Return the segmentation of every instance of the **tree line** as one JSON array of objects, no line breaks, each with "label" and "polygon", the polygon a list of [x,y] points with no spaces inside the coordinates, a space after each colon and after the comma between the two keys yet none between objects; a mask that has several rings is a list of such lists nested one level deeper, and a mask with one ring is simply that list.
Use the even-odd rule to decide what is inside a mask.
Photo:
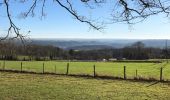
[{"label": "tree line", "polygon": [[33,44],[22,45],[11,41],[2,41],[4,42],[0,42],[0,59],[3,60],[101,60],[105,59],[107,60],[112,59],[116,59],[120,60],[124,58],[127,59],[132,60],[136,60],[155,59],[161,59],[170,58],[169,52],[167,51],[170,51],[170,49],[164,48],[159,48],[147,47],[141,42],[137,42],[129,46],[127,46],[123,48],[102,49],[98,50],[72,50],[74,49],[66,50],[62,49],[58,47],[56,47],[49,45],[45,46]]}]

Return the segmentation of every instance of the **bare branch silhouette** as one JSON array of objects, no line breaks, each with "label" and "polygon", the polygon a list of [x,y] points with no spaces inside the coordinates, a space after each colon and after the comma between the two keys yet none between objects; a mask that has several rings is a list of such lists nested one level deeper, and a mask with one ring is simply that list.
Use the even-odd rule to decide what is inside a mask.
[{"label": "bare branch silhouette", "polygon": [[[109,3],[113,3],[111,4],[116,6],[111,7],[114,9],[110,12],[109,16],[111,13],[111,23],[124,22],[128,23],[129,24],[134,24],[138,22],[142,21],[146,19],[150,16],[161,14],[163,14],[167,16],[165,17],[169,17],[170,9],[170,0],[110,0],[112,1],[106,0],[81,0],[78,2],[87,5],[88,8],[92,9],[96,9],[100,8],[97,6],[94,8],[92,6],[93,4],[100,5],[106,5]],[[73,6],[73,1],[69,0],[53,0],[53,2],[55,5],[60,7],[66,10],[66,12],[70,13],[75,19],[90,26],[92,28],[99,31],[103,29],[103,21],[100,21],[89,18],[85,13],[85,15],[81,15],[78,11],[78,9]],[[4,5],[6,10],[6,12],[9,22],[10,25],[7,32],[6,36],[0,38],[0,40],[4,40],[8,38],[11,33],[15,33],[16,35],[17,36],[12,38],[20,38],[22,41],[24,37],[20,32],[20,28],[16,26],[11,16],[10,8],[9,6],[10,0],[3,0],[3,2],[0,2],[0,5]],[[35,17],[33,16],[38,12],[35,12],[35,8],[40,9],[41,13],[41,17],[45,16],[45,7],[47,2],[50,2],[46,0],[33,0],[31,3],[30,7],[24,12],[22,12],[22,16],[23,18],[27,18],[29,16]],[[21,3],[27,2],[30,0],[19,0]],[[13,2],[18,2],[18,0],[13,0]],[[40,4],[41,4],[41,6],[37,6]]]}]

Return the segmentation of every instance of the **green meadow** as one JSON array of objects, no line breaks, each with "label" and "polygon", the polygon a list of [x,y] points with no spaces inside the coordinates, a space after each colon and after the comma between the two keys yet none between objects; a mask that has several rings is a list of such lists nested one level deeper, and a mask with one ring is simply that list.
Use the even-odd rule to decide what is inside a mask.
[{"label": "green meadow", "polygon": [[[93,67],[95,64],[96,68],[96,74],[100,76],[106,76],[123,77],[124,66],[126,66],[126,74],[129,79],[136,77],[136,69],[137,71],[137,77],[140,77],[148,79],[151,78],[158,79],[159,81],[160,72],[160,68],[163,67],[163,79],[166,80],[170,80],[170,64],[165,62],[161,63],[145,62],[104,62],[76,62],[58,61],[22,61],[22,70],[25,71],[31,71],[41,73],[43,72],[43,62],[44,64],[44,71],[47,72],[61,74],[65,74],[67,69],[67,63],[69,63],[69,74],[86,75],[93,75]],[[16,70],[20,70],[21,68],[21,61],[5,61],[5,69]],[[0,61],[0,68],[3,69],[4,63],[4,61]]]},{"label": "green meadow", "polygon": [[13,73],[3,72],[0,72],[0,100],[169,100],[170,96],[170,91],[169,93],[170,88],[169,83],[151,82],[139,82],[124,80],[113,80],[103,79],[87,78],[77,77],[58,75],[35,74]]}]

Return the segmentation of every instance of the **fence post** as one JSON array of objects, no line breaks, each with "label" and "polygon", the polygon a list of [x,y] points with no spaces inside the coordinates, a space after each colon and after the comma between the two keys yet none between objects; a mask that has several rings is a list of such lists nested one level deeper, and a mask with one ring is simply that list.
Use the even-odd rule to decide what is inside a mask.
[{"label": "fence post", "polygon": [[69,71],[69,63],[67,63],[67,70],[66,75],[68,75]]},{"label": "fence post", "polygon": [[3,66],[3,70],[5,70],[5,61],[4,59]]},{"label": "fence post", "polygon": [[137,68],[136,70],[136,79],[138,75],[138,73]]},{"label": "fence post", "polygon": [[162,76],[163,68],[161,66],[160,71],[160,81],[162,81]]},{"label": "fence post", "polygon": [[21,63],[21,73],[22,71],[22,61]]},{"label": "fence post", "polygon": [[55,66],[55,74],[56,72],[56,64]]},{"label": "fence post", "polygon": [[43,64],[43,74],[44,72],[44,62]]},{"label": "fence post", "polygon": [[126,79],[126,66],[124,66],[124,79]]},{"label": "fence post", "polygon": [[93,69],[93,74],[95,78],[96,75],[96,66],[94,64]]}]

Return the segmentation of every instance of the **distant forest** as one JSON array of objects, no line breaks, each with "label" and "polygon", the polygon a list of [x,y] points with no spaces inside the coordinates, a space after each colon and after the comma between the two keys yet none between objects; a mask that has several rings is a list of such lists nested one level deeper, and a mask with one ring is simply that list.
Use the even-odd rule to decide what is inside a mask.
[{"label": "distant forest", "polygon": [[104,49],[96,50],[73,50],[75,49],[66,50],[56,47],[49,45],[45,46],[41,45],[30,44],[24,45],[18,44],[14,42],[10,41],[2,41],[4,42],[0,42],[0,59],[3,60],[101,60],[105,59],[107,60],[112,59],[116,59],[120,60],[124,59],[135,60],[157,59],[161,59],[170,58],[170,57],[169,53],[170,49],[164,48],[145,47],[145,45],[141,42],[136,42],[130,46],[128,46],[121,48]]}]

